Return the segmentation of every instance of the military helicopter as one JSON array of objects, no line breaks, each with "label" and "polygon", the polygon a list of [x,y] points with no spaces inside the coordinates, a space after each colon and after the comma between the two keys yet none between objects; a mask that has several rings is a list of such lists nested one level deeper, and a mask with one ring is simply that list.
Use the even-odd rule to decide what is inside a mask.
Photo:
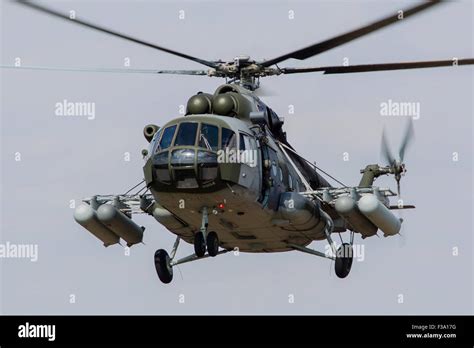
[{"label": "military helicopter", "polygon": [[[344,185],[304,158],[291,146],[283,129],[283,120],[254,93],[260,86],[260,79],[267,76],[317,72],[339,74],[440,67],[454,67],[474,64],[474,59],[464,59],[300,68],[277,66],[287,59],[307,59],[386,27],[438,5],[442,1],[428,1],[395,13],[362,27],[269,60],[257,61],[248,56],[238,56],[233,61],[206,60],[156,45],[68,15],[36,3],[18,2],[30,8],[76,24],[202,64],[208,70],[69,69],[46,67],[2,67],[6,68],[193,75],[225,78],[226,82],[211,93],[200,92],[188,99],[185,115],[172,119],[161,127],[151,124],[144,127],[144,136],[149,143],[148,148],[142,151],[144,159],[144,180],[123,195],[97,195],[83,200],[74,213],[75,220],[108,246],[125,241],[129,247],[143,241],[144,229],[132,220],[132,214],[144,213],[152,216],[177,238],[170,253],[161,248],[155,252],[154,262],[159,279],[165,284],[173,280],[173,267],[180,264],[215,256],[234,250],[257,253],[300,251],[335,261],[335,273],[340,278],[346,278],[352,267],[354,237],[356,232],[364,238],[376,235],[379,230],[386,236],[398,235],[403,221],[390,210],[414,208],[414,205],[391,205],[389,198],[398,195],[390,189],[375,186],[374,182],[380,175],[394,175],[400,195],[400,181],[406,172],[404,158],[406,150],[413,138],[413,124],[409,122],[396,158],[391,152],[384,134],[381,143],[386,165],[370,164],[361,170],[362,177],[358,185],[352,187]],[[176,256],[180,240],[194,245],[194,254],[177,260]],[[307,247],[311,242],[326,240],[331,248],[328,253]],[[337,247],[331,235],[349,231],[349,241]],[[322,174],[336,181],[340,186],[332,187]]]}]

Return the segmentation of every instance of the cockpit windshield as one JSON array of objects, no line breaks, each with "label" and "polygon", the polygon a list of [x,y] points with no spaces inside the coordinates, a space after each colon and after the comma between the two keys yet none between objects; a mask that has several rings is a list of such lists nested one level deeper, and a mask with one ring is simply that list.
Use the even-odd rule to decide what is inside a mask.
[{"label": "cockpit windshield", "polygon": [[203,148],[205,148],[209,150],[216,151],[218,150],[218,127],[210,124],[203,123],[201,126],[200,136],[199,141],[199,146]]},{"label": "cockpit windshield", "polygon": [[198,123],[194,122],[184,122],[180,123],[176,138],[174,144],[174,146],[194,146],[195,142],[198,125]]},{"label": "cockpit windshield", "polygon": [[160,151],[166,149],[171,145],[177,125],[173,125],[166,128],[165,129],[162,136],[157,150]]},{"label": "cockpit windshield", "polygon": [[159,141],[161,134],[163,130],[161,127],[155,134],[149,145],[149,149],[148,150],[149,154],[151,154],[155,152],[155,149],[158,141]]},{"label": "cockpit windshield", "polygon": [[[160,129],[154,137],[150,145],[151,154],[163,151],[173,146],[195,146],[196,142],[196,137],[198,134],[197,142],[197,146],[208,151],[216,151],[227,148],[233,149],[237,149],[239,139],[235,132],[230,129],[207,123],[193,122],[181,122],[181,123],[170,125],[165,128]],[[242,139],[242,146],[247,143]]]},{"label": "cockpit windshield", "polygon": [[[154,149],[149,157],[152,169],[151,174],[157,185],[164,185],[168,188],[187,189],[207,188],[215,185],[219,174],[219,168],[227,170],[225,164],[243,164],[254,168],[257,164],[257,155],[255,154],[257,147],[256,139],[247,128],[227,123],[218,119],[214,120],[209,117],[193,118],[169,123],[157,132],[150,143],[150,149]],[[225,166],[220,167],[220,163]]]},{"label": "cockpit windshield", "polygon": [[236,148],[237,146],[237,139],[235,134],[236,133],[231,130],[226,128],[222,128],[222,143],[221,145],[223,149],[228,147],[229,148]]}]

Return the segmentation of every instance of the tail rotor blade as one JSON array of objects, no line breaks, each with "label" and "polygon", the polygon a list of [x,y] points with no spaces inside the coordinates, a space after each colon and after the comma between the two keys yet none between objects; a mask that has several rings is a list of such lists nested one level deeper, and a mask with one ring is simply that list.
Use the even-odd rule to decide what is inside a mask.
[{"label": "tail rotor blade", "polygon": [[403,162],[405,151],[412,141],[414,137],[414,133],[413,122],[411,118],[410,118],[407,125],[403,138],[403,140],[400,147],[399,154],[400,161]]},{"label": "tail rotor blade", "polygon": [[382,156],[386,163],[391,166],[395,161],[394,157],[391,152],[389,147],[385,132],[385,128],[384,127],[382,134],[382,141],[381,148]]}]

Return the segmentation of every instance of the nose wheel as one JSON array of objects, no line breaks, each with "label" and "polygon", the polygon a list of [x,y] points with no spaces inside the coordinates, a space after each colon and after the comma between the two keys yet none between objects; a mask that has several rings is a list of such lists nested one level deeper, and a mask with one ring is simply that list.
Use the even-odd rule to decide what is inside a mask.
[{"label": "nose wheel", "polygon": [[195,254],[199,257],[203,257],[207,251],[209,256],[213,257],[217,255],[219,250],[219,241],[218,236],[216,232],[212,231],[208,233],[206,238],[204,238],[204,234],[201,232],[196,233],[194,240],[194,246]]},{"label": "nose wheel", "polygon": [[207,244],[207,248],[209,256],[213,257],[217,255],[219,250],[219,241],[218,236],[216,232],[210,232],[207,236],[206,241]]},{"label": "nose wheel", "polygon": [[201,212],[202,214],[202,222],[201,226],[200,231],[195,234],[194,239],[194,248],[196,256],[200,258],[204,256],[207,250],[209,256],[214,257],[219,253],[219,241],[217,233],[213,231],[207,233],[208,223],[208,212],[207,207],[203,207]]},{"label": "nose wheel", "polygon": [[198,257],[202,257],[205,255],[206,249],[206,239],[204,238],[204,234],[201,232],[199,232],[195,234],[194,241],[194,249],[195,253]]}]

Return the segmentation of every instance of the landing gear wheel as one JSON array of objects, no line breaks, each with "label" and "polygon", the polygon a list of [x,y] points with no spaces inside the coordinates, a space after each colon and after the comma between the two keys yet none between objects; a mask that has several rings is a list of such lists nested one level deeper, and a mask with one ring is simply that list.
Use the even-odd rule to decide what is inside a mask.
[{"label": "landing gear wheel", "polygon": [[338,249],[336,254],[335,267],[335,271],[336,275],[340,278],[345,278],[350,272],[353,260],[353,249],[351,244],[347,243],[343,243]]},{"label": "landing gear wheel", "polygon": [[170,264],[170,258],[168,254],[165,250],[161,249],[160,249],[155,252],[154,261],[156,270],[159,278],[163,283],[167,284],[171,282],[173,278],[173,272],[172,268]]},{"label": "landing gear wheel", "polygon": [[209,256],[213,257],[217,255],[219,250],[219,240],[218,236],[216,232],[210,232],[207,236],[207,248]]},{"label": "landing gear wheel", "polygon": [[204,236],[202,232],[197,232],[194,238],[194,247],[195,253],[198,257],[202,257],[205,255],[206,249],[206,242],[204,238]]}]

